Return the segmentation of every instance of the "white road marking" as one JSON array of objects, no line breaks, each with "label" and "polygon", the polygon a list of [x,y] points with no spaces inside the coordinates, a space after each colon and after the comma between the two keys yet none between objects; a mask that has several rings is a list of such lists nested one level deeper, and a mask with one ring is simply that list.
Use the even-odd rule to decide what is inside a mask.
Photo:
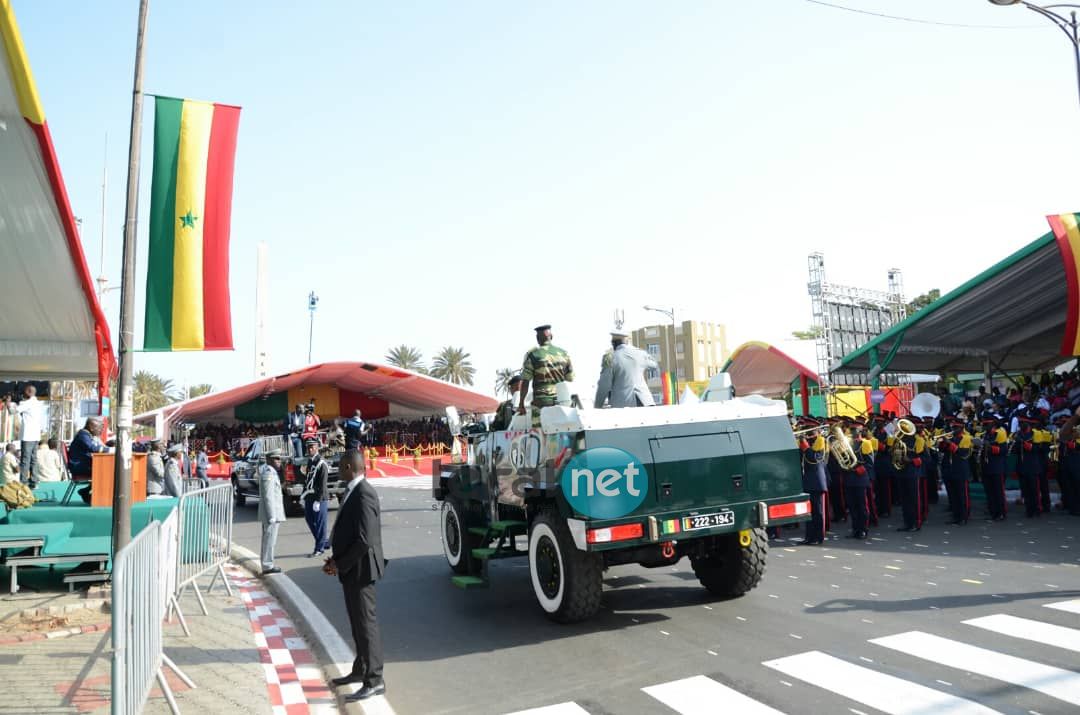
[{"label": "white road marking", "polygon": [[377,489],[382,488],[398,488],[414,490],[421,490],[425,489],[430,490],[432,486],[432,480],[430,476],[426,477],[421,476],[417,477],[368,477],[367,482]]},{"label": "white road marking", "polygon": [[764,662],[763,665],[891,715],[914,715],[977,714],[986,715],[997,712],[977,703],[845,661],[818,651],[811,651],[797,655]]},{"label": "white road marking", "polygon": [[1055,625],[1004,614],[997,614],[989,616],[967,620],[962,623],[1001,634],[1032,641],[1080,653],[1080,630]]},{"label": "white road marking", "polygon": [[508,715],[589,715],[589,713],[580,706],[572,702],[566,702],[559,704],[515,712]]},{"label": "white road marking", "polygon": [[644,692],[667,706],[681,715],[714,715],[719,712],[731,712],[743,715],[782,715],[779,711],[705,676],[701,675],[643,688]]},{"label": "white road marking", "polygon": [[1073,613],[1080,614],[1080,599],[1048,604],[1044,604],[1044,607]]},{"label": "white road marking", "polygon": [[1035,690],[1075,705],[1080,705],[1080,675],[1070,671],[917,631],[912,631],[869,641],[875,644],[943,665]]}]

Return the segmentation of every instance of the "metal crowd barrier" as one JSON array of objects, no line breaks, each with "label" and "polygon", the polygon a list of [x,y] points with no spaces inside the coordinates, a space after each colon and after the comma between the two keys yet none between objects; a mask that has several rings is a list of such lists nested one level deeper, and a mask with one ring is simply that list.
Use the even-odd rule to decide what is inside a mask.
[{"label": "metal crowd barrier", "polygon": [[203,615],[209,615],[198,580],[213,570],[214,575],[205,591],[209,594],[220,580],[229,596],[233,595],[224,567],[230,556],[232,537],[234,499],[232,485],[228,482],[205,488],[186,492],[180,497],[177,509],[178,520],[176,577],[169,603],[169,617],[175,609],[185,634],[191,635],[180,607],[180,600],[189,587],[195,593]]},{"label": "metal crowd barrier", "polygon": [[161,522],[150,522],[127,546],[116,553],[113,561],[112,582],[112,676],[111,711],[113,715],[136,715],[142,712],[156,678],[173,714],[179,714],[179,709],[161,667],[167,664],[190,688],[195,686],[162,651],[163,581],[161,554]]}]

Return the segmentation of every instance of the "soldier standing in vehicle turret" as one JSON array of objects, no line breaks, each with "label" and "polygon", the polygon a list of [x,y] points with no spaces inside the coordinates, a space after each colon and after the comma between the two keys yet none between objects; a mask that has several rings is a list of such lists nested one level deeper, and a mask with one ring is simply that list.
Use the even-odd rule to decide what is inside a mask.
[{"label": "soldier standing in vehicle turret", "polygon": [[557,384],[572,381],[574,377],[571,361],[567,351],[552,344],[551,325],[542,325],[535,328],[538,347],[531,350],[525,355],[521,377],[523,381],[517,413],[521,415],[526,414],[525,400],[530,382],[532,387],[532,426],[540,427],[540,408],[557,405]]}]

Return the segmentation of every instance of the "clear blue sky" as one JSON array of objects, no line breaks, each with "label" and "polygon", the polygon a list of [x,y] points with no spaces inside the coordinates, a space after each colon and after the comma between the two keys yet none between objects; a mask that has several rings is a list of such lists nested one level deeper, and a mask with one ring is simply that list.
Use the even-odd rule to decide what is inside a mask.
[{"label": "clear blue sky", "polygon": [[[281,372],[307,362],[307,293],[319,293],[314,359],[380,359],[392,344],[416,344],[429,356],[448,343],[471,351],[480,390],[491,391],[495,368],[519,365],[537,323],[553,323],[556,342],[571,351],[585,387],[596,379],[614,307],[625,308],[630,328],[654,321],[641,304],[675,306],[681,317],[726,323],[731,347],[746,339],[776,340],[810,323],[805,255],[824,250],[830,280],[883,289],[889,267],[902,268],[908,294],[952,287],[1047,230],[1044,214],[1080,210],[1076,173],[1080,119],[1069,45],[1059,31],[1032,13],[973,0],[835,0],[853,7],[940,21],[1019,26],[1004,30],[937,27],[852,14],[799,0],[679,2],[619,0],[588,2],[167,2],[151,2],[145,91],[242,105],[232,231],[234,353],[139,355],[137,365],[183,382],[232,386],[253,376],[254,254],[261,239],[270,249],[272,371]],[[84,3],[16,0],[15,7],[93,273],[98,273],[103,141],[109,134],[108,276],[118,280],[137,0]],[[138,345],[141,335],[153,113],[146,112],[139,254]],[[118,321],[119,292],[105,300],[110,322]]]}]

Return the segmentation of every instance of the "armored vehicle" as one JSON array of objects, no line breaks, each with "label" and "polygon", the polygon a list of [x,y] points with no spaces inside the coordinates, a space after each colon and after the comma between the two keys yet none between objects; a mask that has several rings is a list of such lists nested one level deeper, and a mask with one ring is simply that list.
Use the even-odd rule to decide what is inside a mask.
[{"label": "armored vehicle", "polygon": [[433,476],[434,498],[442,502],[440,522],[443,549],[456,586],[466,589],[489,586],[488,565],[493,559],[527,557],[535,598],[546,615],[557,622],[573,622],[591,618],[601,605],[602,573],[611,566],[635,564],[650,568],[671,566],[687,556],[700,583],[719,598],[739,597],[757,586],[765,571],[768,548],[767,527],[807,521],[811,510],[808,496],[801,490],[800,457],[784,403],[753,396],[729,399],[723,390],[715,390],[701,403],[640,408],[590,409],[556,406],[541,410],[541,428],[533,428],[522,415],[505,431],[488,431],[477,425],[450,424],[466,444],[463,463],[440,465]]}]

